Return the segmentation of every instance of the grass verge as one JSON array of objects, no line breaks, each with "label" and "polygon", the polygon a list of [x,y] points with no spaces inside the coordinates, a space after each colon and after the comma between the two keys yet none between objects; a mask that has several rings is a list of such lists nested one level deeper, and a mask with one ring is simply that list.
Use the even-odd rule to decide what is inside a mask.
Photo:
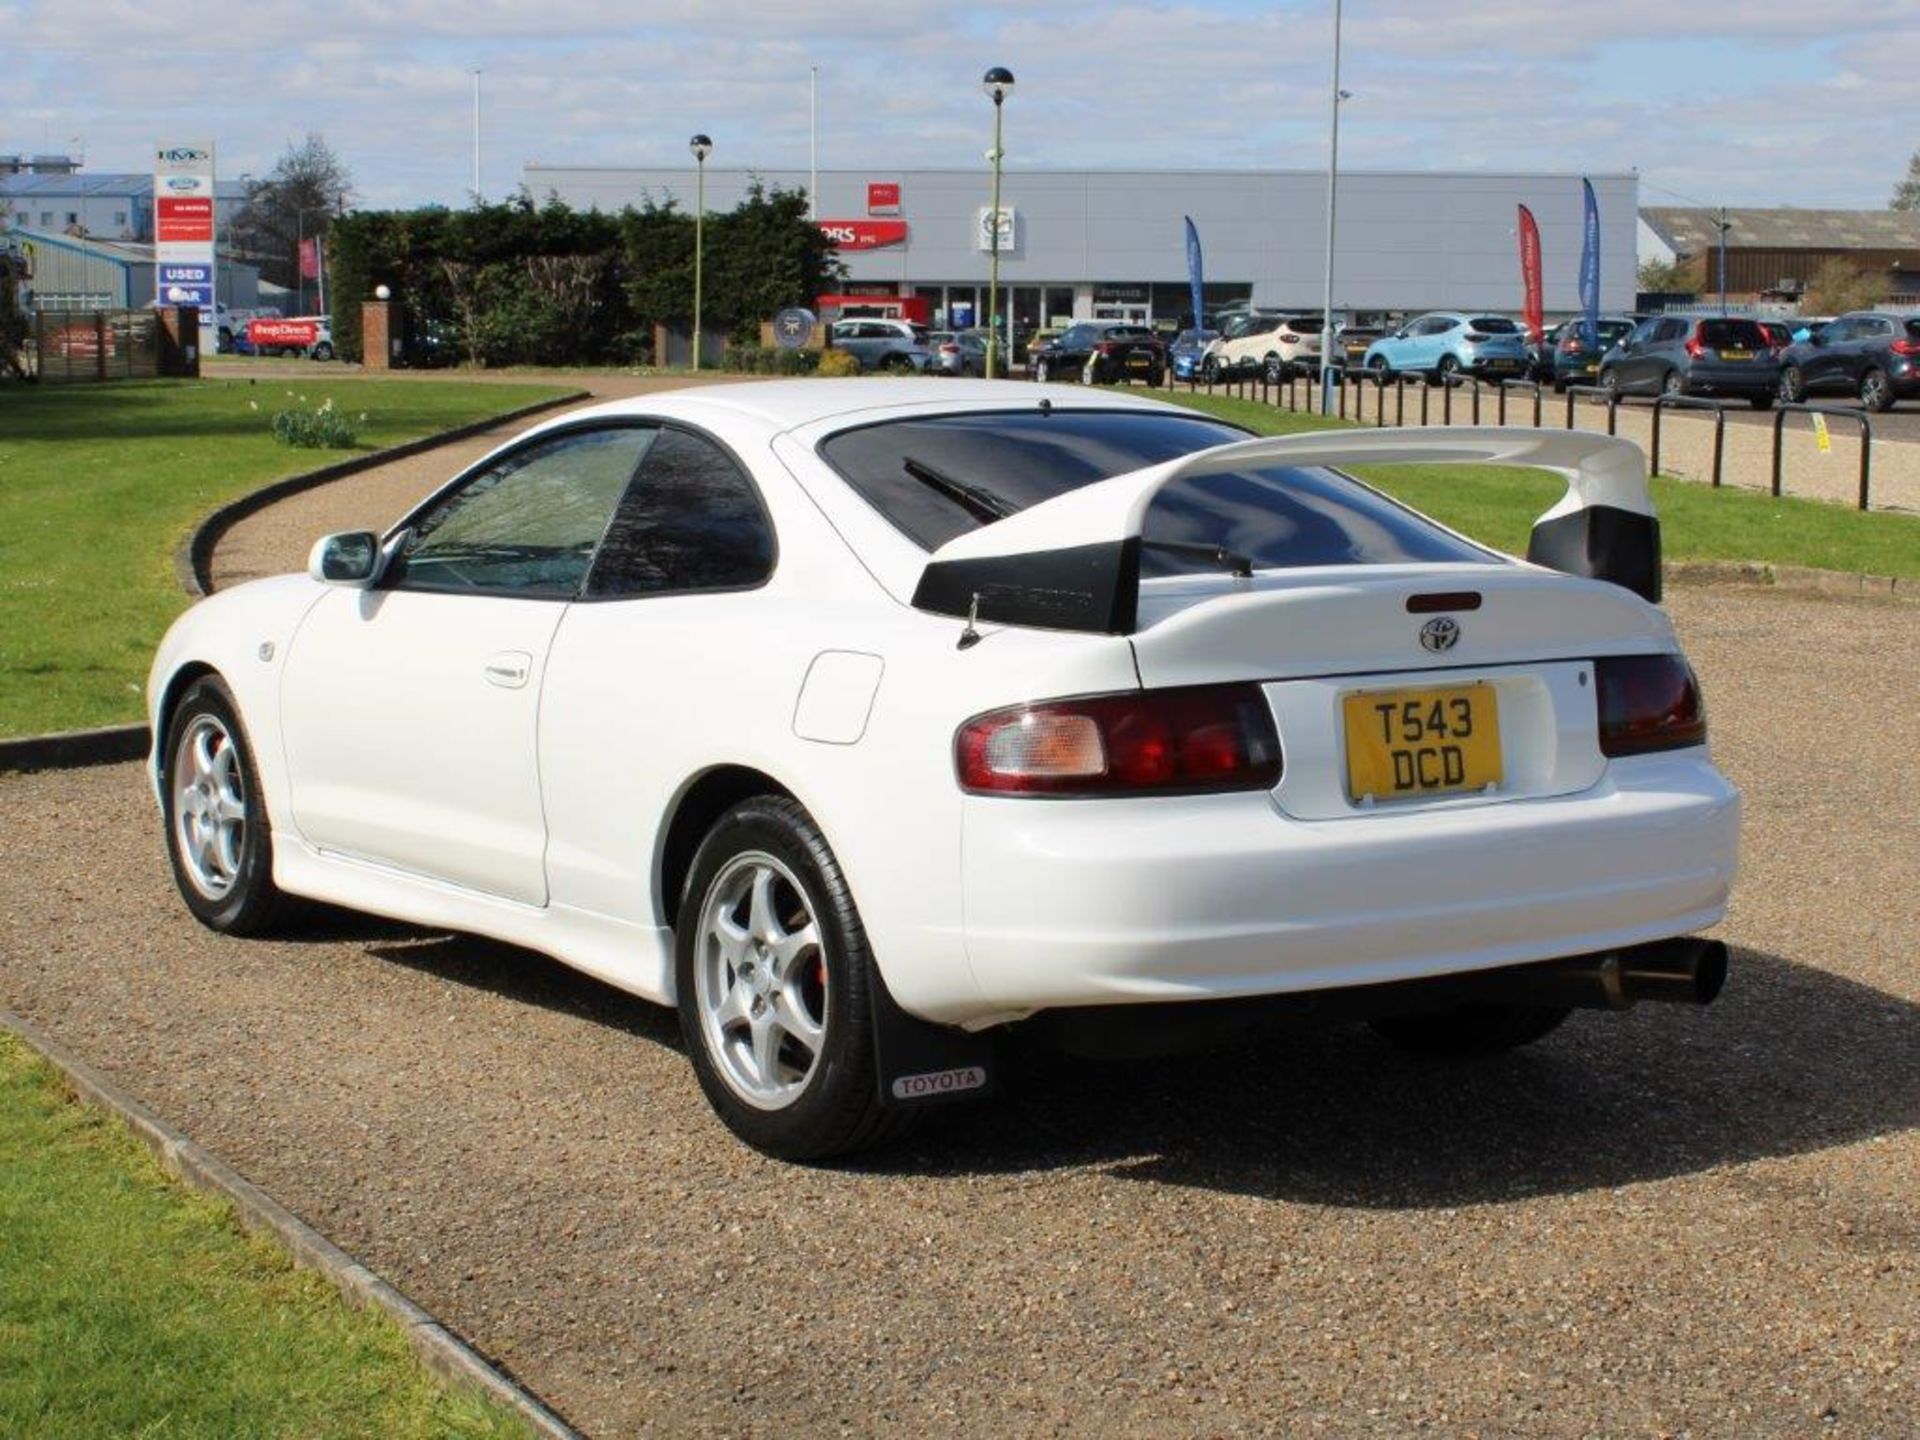
[{"label": "grass verge", "polygon": [[21,1437],[163,1436],[520,1437],[529,1433],[518,1418],[475,1396],[441,1387],[417,1365],[398,1326],[376,1312],[352,1310],[326,1283],[239,1230],[227,1208],[176,1185],[115,1121],[64,1096],[56,1073],[11,1036],[0,1034],[0,1427],[0,1434]]},{"label": "grass verge", "polygon": [[[1827,502],[1771,496],[1742,488],[1714,489],[1699,483],[1656,476],[1651,491],[1661,522],[1664,557],[1669,561],[1748,561],[1902,577],[1920,577],[1920,517],[1858,510]],[[1564,481],[1543,471],[1511,467],[1456,465],[1361,466],[1355,472],[1417,509],[1466,534],[1509,553],[1524,554],[1533,521],[1564,492]],[[1346,426],[1349,422],[1289,412],[1253,401],[1175,392],[1161,396],[1266,434],[1290,434]]]},{"label": "grass verge", "polygon": [[[148,663],[165,626],[188,602],[174,581],[171,555],[192,524],[216,506],[273,480],[508,411],[564,392],[555,386],[434,381],[398,383],[309,373],[295,380],[129,382],[99,385],[0,388],[0,737],[137,720]],[[303,400],[309,409],[329,398],[348,416],[366,415],[353,450],[293,450],[271,435],[272,414]]]}]

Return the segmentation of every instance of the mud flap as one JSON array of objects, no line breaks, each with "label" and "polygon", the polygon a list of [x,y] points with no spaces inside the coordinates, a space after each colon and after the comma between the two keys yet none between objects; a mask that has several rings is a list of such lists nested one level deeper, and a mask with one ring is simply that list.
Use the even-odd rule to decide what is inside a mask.
[{"label": "mud flap", "polygon": [[923,1020],[904,1011],[893,998],[877,968],[872,967],[871,980],[876,1066],[882,1102],[889,1107],[918,1107],[945,1101],[981,1099],[993,1093],[996,1087],[997,1043],[992,1033],[977,1034]]}]

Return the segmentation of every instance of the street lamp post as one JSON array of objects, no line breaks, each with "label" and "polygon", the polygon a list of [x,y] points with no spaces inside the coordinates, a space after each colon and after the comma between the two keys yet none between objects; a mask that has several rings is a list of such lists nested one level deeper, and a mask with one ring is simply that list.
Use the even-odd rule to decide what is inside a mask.
[{"label": "street lamp post", "polygon": [[1002,121],[1004,100],[1014,87],[1015,78],[1006,67],[994,67],[986,72],[981,85],[994,104],[995,119],[993,148],[991,154],[993,169],[992,199],[989,220],[990,246],[990,267],[987,324],[988,332],[984,371],[987,379],[995,378],[998,341],[997,306],[1002,158]]},{"label": "street lamp post", "polygon": [[711,150],[713,143],[707,135],[702,133],[692,136],[688,146],[697,163],[696,241],[694,288],[693,348],[692,368],[697,371],[701,368],[704,198],[704,162]]},{"label": "street lamp post", "polygon": [[1727,251],[1727,234],[1731,227],[1726,207],[1722,206],[1719,210],[1717,219],[1718,237],[1718,259],[1720,306],[1723,318],[1728,314]]},{"label": "street lamp post", "polygon": [[1333,406],[1333,311],[1338,153],[1339,109],[1345,96],[1340,87],[1341,0],[1334,0],[1333,48],[1330,109],[1330,145],[1327,183],[1321,381],[1322,415],[1332,414]]}]

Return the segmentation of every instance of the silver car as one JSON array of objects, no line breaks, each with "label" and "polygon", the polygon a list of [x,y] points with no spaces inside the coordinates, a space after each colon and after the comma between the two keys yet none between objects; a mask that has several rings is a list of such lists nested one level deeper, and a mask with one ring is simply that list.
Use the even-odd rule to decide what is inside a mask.
[{"label": "silver car", "polygon": [[830,346],[853,356],[863,371],[876,370],[903,373],[924,373],[933,357],[926,343],[927,332],[904,321],[878,318],[857,318],[838,321],[830,328]]}]

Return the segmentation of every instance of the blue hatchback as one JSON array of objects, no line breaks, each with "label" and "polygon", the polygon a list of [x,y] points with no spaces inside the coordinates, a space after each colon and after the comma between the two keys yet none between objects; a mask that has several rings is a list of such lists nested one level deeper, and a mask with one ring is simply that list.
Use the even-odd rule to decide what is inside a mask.
[{"label": "blue hatchback", "polygon": [[1420,373],[1439,380],[1458,373],[1485,378],[1509,378],[1527,375],[1531,363],[1524,328],[1508,317],[1454,312],[1431,312],[1409,321],[1405,326],[1374,341],[1365,354],[1364,365],[1373,374]]},{"label": "blue hatchback", "polygon": [[1220,335],[1219,331],[1208,329],[1188,329],[1180,332],[1171,345],[1169,358],[1173,377],[1182,380],[1194,380],[1200,377],[1202,355],[1210,343]]}]

